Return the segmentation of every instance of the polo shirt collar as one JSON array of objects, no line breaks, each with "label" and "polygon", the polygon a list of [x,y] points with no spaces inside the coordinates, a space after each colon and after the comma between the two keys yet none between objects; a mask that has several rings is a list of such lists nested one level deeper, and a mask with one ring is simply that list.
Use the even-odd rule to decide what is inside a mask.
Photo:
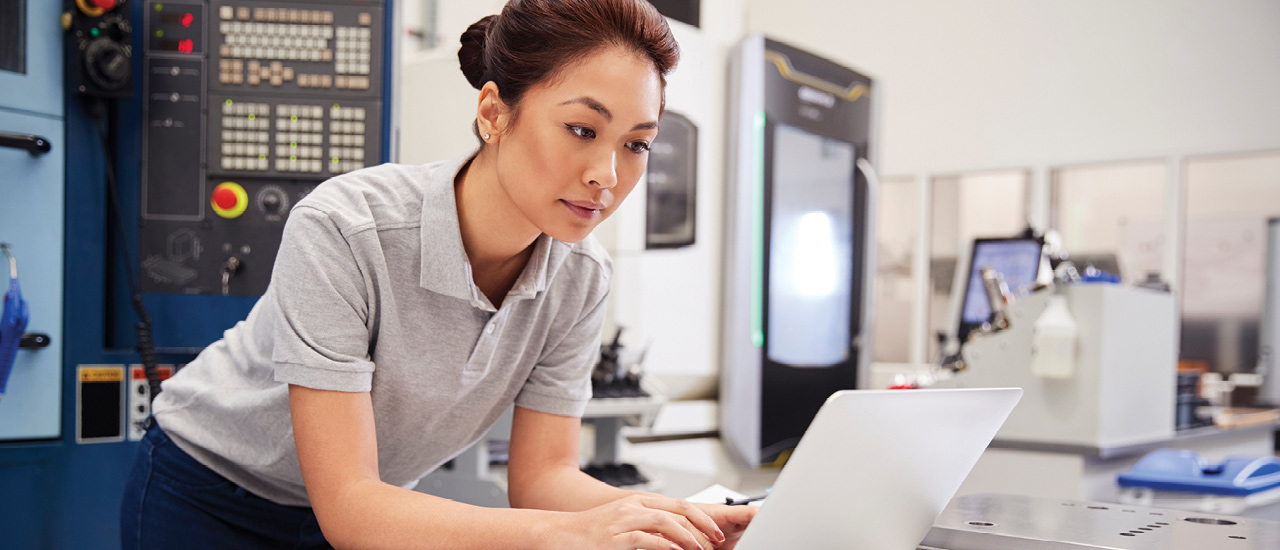
[{"label": "polo shirt collar", "polygon": [[[497,310],[474,283],[470,264],[462,243],[454,185],[457,175],[474,157],[474,152],[438,165],[429,173],[425,184],[421,223],[421,247],[420,286],[426,290],[468,301],[478,308],[490,311]],[[509,294],[508,298],[532,298],[547,289],[554,239],[543,233],[535,241],[533,254]]]}]

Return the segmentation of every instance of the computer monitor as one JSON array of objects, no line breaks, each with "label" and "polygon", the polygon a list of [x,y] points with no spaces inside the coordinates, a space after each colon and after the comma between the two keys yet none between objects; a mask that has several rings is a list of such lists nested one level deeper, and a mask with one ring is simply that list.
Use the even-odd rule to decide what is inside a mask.
[{"label": "computer monitor", "polygon": [[962,343],[967,340],[970,333],[989,321],[992,312],[981,277],[981,270],[988,268],[994,269],[1002,275],[1010,291],[1016,292],[1035,283],[1039,271],[1043,249],[1043,240],[1036,238],[986,238],[975,240],[969,264],[969,270],[957,333],[958,341]]}]

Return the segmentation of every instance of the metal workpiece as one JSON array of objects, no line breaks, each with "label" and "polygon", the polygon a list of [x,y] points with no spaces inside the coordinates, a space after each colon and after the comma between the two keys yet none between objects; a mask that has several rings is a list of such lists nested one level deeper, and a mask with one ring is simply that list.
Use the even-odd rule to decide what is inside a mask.
[{"label": "metal workpiece", "polygon": [[1121,550],[1244,550],[1280,548],[1280,522],[1156,508],[1094,502],[983,494],[958,497],[950,503],[921,544],[923,550],[1077,550],[1098,549]]}]

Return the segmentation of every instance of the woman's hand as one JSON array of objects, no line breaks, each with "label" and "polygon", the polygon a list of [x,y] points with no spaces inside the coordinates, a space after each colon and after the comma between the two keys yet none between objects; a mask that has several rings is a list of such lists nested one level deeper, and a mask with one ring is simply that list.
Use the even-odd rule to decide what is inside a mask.
[{"label": "woman's hand", "polygon": [[654,495],[634,495],[581,512],[565,514],[548,527],[545,538],[547,548],[585,548],[605,550],[711,550],[724,542],[725,536],[712,518],[696,506],[687,502]]},{"label": "woman's hand", "polygon": [[725,542],[718,546],[719,550],[733,550],[736,546],[748,524],[754,517],[759,508],[755,506],[745,505],[732,506],[716,504],[701,504],[693,504],[711,518],[726,537]]}]

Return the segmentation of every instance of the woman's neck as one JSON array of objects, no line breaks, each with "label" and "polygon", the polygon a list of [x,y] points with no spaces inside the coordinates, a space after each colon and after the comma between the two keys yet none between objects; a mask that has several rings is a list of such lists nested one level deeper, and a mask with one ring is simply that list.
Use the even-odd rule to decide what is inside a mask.
[{"label": "woman's neck", "polygon": [[516,206],[499,184],[492,145],[486,147],[474,158],[455,181],[455,194],[463,245],[471,265],[475,281],[496,306],[495,296],[501,298],[515,281],[530,257],[534,243],[541,233]]}]

